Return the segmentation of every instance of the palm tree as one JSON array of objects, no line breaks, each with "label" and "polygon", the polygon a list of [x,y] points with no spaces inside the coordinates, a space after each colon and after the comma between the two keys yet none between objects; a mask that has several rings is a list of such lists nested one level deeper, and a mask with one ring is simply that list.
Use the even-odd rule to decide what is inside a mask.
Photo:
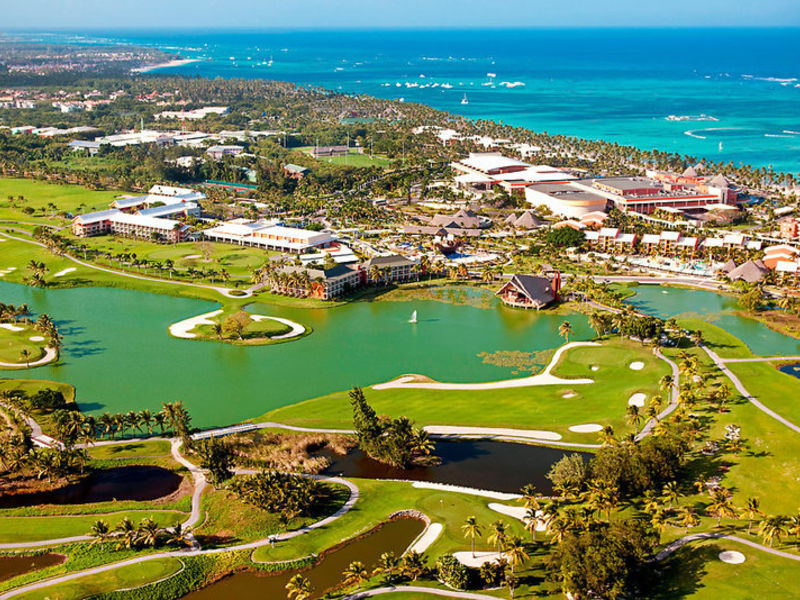
[{"label": "palm tree", "polygon": [[124,547],[130,549],[134,547],[138,540],[139,533],[134,523],[128,518],[128,517],[124,517],[114,530],[119,533],[119,541],[117,545],[118,549]]},{"label": "palm tree", "polygon": [[787,531],[789,535],[793,535],[795,538],[795,545],[800,547],[800,514],[794,514],[789,520],[789,525]]},{"label": "palm tree", "polygon": [[721,518],[726,517],[734,518],[737,514],[732,502],[731,493],[725,488],[719,487],[711,491],[711,501],[707,508],[708,513],[718,518],[717,527],[721,526]]},{"label": "palm tree", "polygon": [[21,352],[20,353],[20,358],[25,362],[26,366],[26,368],[29,368],[30,364],[31,353],[27,348],[23,348]]},{"label": "palm tree", "polygon": [[570,342],[569,341],[569,337],[572,332],[572,326],[569,321],[565,321],[558,327],[558,332],[560,336],[565,338],[566,343]]},{"label": "palm tree", "polygon": [[153,431],[153,415],[149,410],[145,409],[140,411],[138,415],[138,421],[144,425],[149,435],[152,435]]},{"label": "palm tree", "polygon": [[662,377],[659,381],[659,390],[662,391],[670,390],[674,384],[672,375],[668,374]]},{"label": "palm tree", "polygon": [[534,542],[536,539],[536,531],[538,526],[540,522],[539,511],[532,508],[528,508],[525,515],[523,522],[525,531],[530,533]]},{"label": "palm tree", "polygon": [[353,561],[343,572],[343,580],[346,586],[354,585],[358,587],[369,579],[369,573],[364,563],[357,561]]},{"label": "palm tree", "polygon": [[626,421],[630,426],[634,427],[637,434],[638,434],[639,428],[642,418],[638,406],[634,405],[629,405],[626,410]]},{"label": "palm tree", "polygon": [[372,574],[377,575],[384,575],[387,583],[391,585],[393,581],[395,573],[401,560],[392,552],[383,552],[379,558],[378,565]]},{"label": "palm tree", "polygon": [[688,534],[688,528],[697,526],[700,522],[699,518],[698,518],[694,509],[688,506],[685,506],[678,509],[678,523],[685,528],[685,533]]},{"label": "palm tree", "polygon": [[285,586],[288,598],[296,600],[305,600],[311,596],[312,588],[309,580],[299,573],[293,576]]},{"label": "palm tree", "polygon": [[668,503],[668,510],[671,510],[673,503],[677,504],[681,494],[676,481],[670,481],[663,486],[661,497],[663,502]]},{"label": "palm tree", "polygon": [[513,575],[515,566],[522,564],[524,561],[529,559],[529,556],[526,552],[524,544],[521,538],[517,536],[510,536],[505,542],[503,546],[504,555],[511,565],[511,574]]},{"label": "palm tree", "polygon": [[161,530],[156,522],[150,518],[146,518],[141,521],[138,531],[139,537],[143,543],[152,547],[156,546],[158,542],[158,538]]},{"label": "palm tree", "polygon": [[179,523],[170,529],[166,529],[165,532],[167,535],[166,543],[170,544],[174,544],[178,546],[192,546],[192,541],[191,528],[185,527]]},{"label": "palm tree", "polygon": [[91,526],[89,535],[94,538],[91,545],[104,542],[108,537],[110,533],[110,529],[108,523],[103,520],[96,520]]},{"label": "palm tree", "polygon": [[500,520],[497,520],[490,524],[491,532],[487,539],[488,543],[496,547],[498,552],[505,541],[507,536],[506,531],[506,526],[504,522]]},{"label": "palm tree", "polygon": [[425,572],[425,557],[419,552],[412,551],[405,554],[402,559],[402,567],[404,575],[415,581]]},{"label": "palm tree", "polygon": [[743,513],[748,519],[748,535],[751,534],[752,525],[755,520],[763,516],[763,513],[760,509],[760,501],[758,497],[748,497],[743,508]]},{"label": "palm tree", "polygon": [[481,527],[478,524],[475,516],[469,516],[466,520],[462,527],[465,537],[470,538],[472,557],[475,558],[475,537],[481,537],[482,533]]},{"label": "palm tree", "polygon": [[774,540],[776,540],[780,543],[781,539],[787,532],[787,517],[780,515],[769,515],[761,523],[759,527],[759,533],[764,541],[769,543],[769,548],[773,547]]}]

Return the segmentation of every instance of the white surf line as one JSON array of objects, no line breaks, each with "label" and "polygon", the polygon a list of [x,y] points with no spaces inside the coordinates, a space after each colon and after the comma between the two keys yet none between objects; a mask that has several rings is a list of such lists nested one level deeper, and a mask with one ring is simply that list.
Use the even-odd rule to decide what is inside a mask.
[{"label": "white surf line", "polygon": [[577,385],[594,383],[594,379],[562,379],[551,374],[551,370],[555,367],[564,352],[569,349],[582,346],[599,346],[597,342],[570,342],[557,349],[547,367],[539,374],[523,378],[513,379],[484,383],[452,383],[430,382],[414,382],[412,376],[406,376],[384,383],[373,385],[371,389],[380,390],[398,388],[431,389],[442,390],[484,390],[549,385]]},{"label": "white surf line", "polygon": [[303,334],[307,330],[304,326],[288,319],[278,317],[274,317],[262,315],[250,315],[251,319],[255,321],[272,320],[281,323],[290,327],[292,329],[287,333],[269,337],[273,340],[278,340],[292,338]]},{"label": "white surf line", "polygon": [[68,274],[77,270],[75,267],[70,267],[58,272],[53,275],[55,277],[62,277],[67,274]]},{"label": "white surf line", "polygon": [[222,313],[223,309],[216,310],[180,321],[169,326],[169,333],[174,337],[187,339],[196,338],[198,334],[188,333],[197,326],[204,324],[213,324],[211,318]]},{"label": "white surf line", "polygon": [[41,358],[37,360],[26,364],[25,362],[19,363],[10,363],[0,362],[0,367],[25,368],[31,368],[44,365],[55,360],[58,357],[55,348],[49,347],[45,347],[45,355]]}]

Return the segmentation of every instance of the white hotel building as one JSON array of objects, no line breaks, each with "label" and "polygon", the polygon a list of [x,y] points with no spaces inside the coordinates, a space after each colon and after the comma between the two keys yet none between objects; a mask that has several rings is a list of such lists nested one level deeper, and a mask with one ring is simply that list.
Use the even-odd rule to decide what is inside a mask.
[{"label": "white hotel building", "polygon": [[203,231],[204,237],[217,241],[235,244],[243,246],[260,247],[265,249],[302,254],[318,248],[323,248],[331,245],[334,240],[330,234],[256,221],[252,221],[245,219],[236,219]]}]

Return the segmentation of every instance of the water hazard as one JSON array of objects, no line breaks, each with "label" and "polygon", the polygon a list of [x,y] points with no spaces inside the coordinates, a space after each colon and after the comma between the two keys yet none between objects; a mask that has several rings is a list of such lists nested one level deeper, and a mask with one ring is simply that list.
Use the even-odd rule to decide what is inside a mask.
[{"label": "water hazard", "polygon": [[[392,552],[397,556],[402,555],[424,528],[423,522],[415,519],[399,519],[390,522],[366,536],[345,545],[328,553],[314,566],[308,569],[302,570],[303,576],[310,580],[313,591],[309,599],[316,600],[341,583],[342,573],[351,562],[358,561],[363,562],[370,571],[375,567],[381,554],[385,552]],[[299,570],[292,570],[273,574],[251,572],[237,573],[207,587],[184,596],[185,600],[216,600],[221,598],[254,599],[277,599],[287,597],[286,584]]]},{"label": "water hazard", "polygon": [[153,466],[127,466],[94,472],[78,482],[54,490],[8,495],[0,495],[0,508],[12,508],[45,504],[81,504],[119,500],[142,501],[150,501],[169,495],[178,489],[182,481],[181,476],[165,468]]},{"label": "water hazard", "polygon": [[66,561],[66,556],[59,554],[49,554],[24,555],[14,556],[10,555],[6,556],[0,556],[0,581],[4,581],[29,572],[60,564]]},{"label": "water hazard", "polygon": [[552,465],[565,455],[573,452],[533,445],[482,440],[464,441],[437,441],[434,452],[442,461],[440,465],[407,469],[398,469],[371,459],[357,448],[345,456],[340,456],[330,453],[326,454],[332,462],[325,474],[376,479],[398,479],[441,483],[516,494],[525,485],[532,482],[541,493],[548,494],[552,491],[552,483],[545,477]]}]

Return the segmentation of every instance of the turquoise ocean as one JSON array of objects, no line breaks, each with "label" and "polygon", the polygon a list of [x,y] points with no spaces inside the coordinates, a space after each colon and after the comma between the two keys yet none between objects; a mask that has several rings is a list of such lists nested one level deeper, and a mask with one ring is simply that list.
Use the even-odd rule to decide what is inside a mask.
[{"label": "turquoise ocean", "polygon": [[[582,29],[371,31],[130,31],[48,34],[39,37],[85,43],[132,43],[177,52],[198,62],[159,71],[211,77],[276,79],[342,91],[422,103],[473,118],[487,118],[540,131],[609,141],[738,163],[742,162],[797,173],[800,169],[800,29],[697,29]],[[715,120],[666,120],[669,115],[696,117],[706,115]]]}]

